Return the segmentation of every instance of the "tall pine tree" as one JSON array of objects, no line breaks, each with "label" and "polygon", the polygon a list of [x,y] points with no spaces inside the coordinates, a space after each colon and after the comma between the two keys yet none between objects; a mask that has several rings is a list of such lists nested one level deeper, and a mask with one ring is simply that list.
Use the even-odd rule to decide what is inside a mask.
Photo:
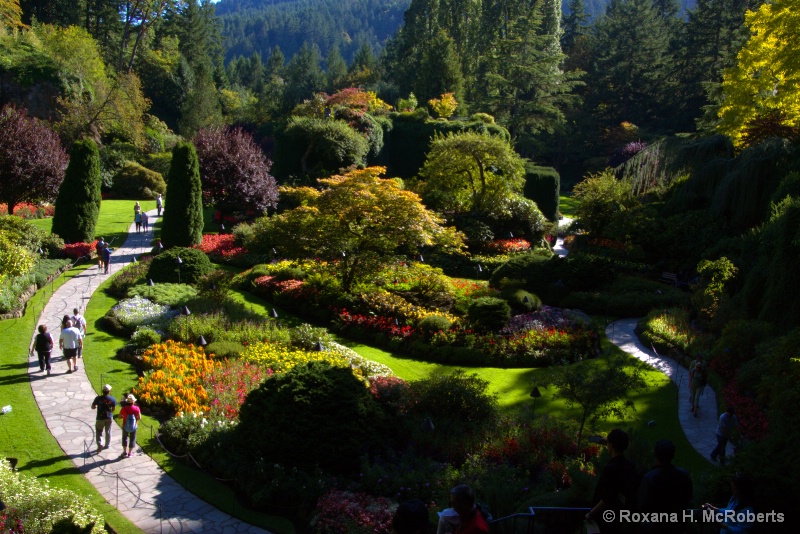
[{"label": "tall pine tree", "polygon": [[182,142],[177,144],[173,150],[171,165],[167,180],[167,188],[161,235],[162,243],[168,247],[176,246],[189,247],[202,243],[203,218],[202,191],[198,157],[193,144],[186,142]]},{"label": "tall pine tree", "polygon": [[60,187],[56,201],[52,227],[52,232],[68,242],[89,242],[93,240],[101,202],[101,189],[100,158],[97,146],[91,139],[74,142],[70,154],[70,161],[65,172],[65,177]]}]

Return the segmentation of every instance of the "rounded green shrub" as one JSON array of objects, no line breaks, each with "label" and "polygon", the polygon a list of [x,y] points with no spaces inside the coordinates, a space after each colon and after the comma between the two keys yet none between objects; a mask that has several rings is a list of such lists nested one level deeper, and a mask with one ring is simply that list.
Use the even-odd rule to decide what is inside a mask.
[{"label": "rounded green shrub", "polygon": [[[192,299],[197,296],[198,292],[195,288],[185,283],[180,284],[170,283],[160,283],[151,287],[146,284],[142,284],[131,287],[127,293],[127,297],[141,296],[159,304],[165,304],[171,306],[182,306]],[[183,279],[183,272],[181,274]]]},{"label": "rounded green shrub", "polygon": [[[199,249],[176,247],[165,251],[154,258],[150,264],[147,277],[157,283],[174,283],[195,284],[205,275],[210,273],[214,269],[207,255]],[[179,257],[182,263],[176,263]]]},{"label": "rounded green shrub", "polygon": [[288,372],[271,378],[249,394],[240,411],[240,421],[236,431],[243,446],[256,458],[269,458],[270,463],[303,467],[318,467],[334,473],[346,473],[358,467],[361,456],[381,441],[385,427],[382,411],[364,384],[357,379],[349,368],[332,367],[328,364],[315,362],[297,366]]},{"label": "rounded green shrub", "polygon": [[426,335],[430,335],[437,332],[449,330],[453,323],[448,318],[437,315],[432,315],[423,319],[418,326],[421,331]]},{"label": "rounded green shrub", "polygon": [[137,199],[155,198],[157,194],[166,194],[166,183],[163,177],[160,173],[150,170],[135,162],[127,161],[120,171],[114,176],[111,191],[114,196],[118,198]]},{"label": "rounded green shrub", "polygon": [[205,349],[205,353],[214,355],[216,358],[225,359],[223,358],[231,359],[237,359],[245,347],[239,342],[225,341],[216,341],[209,344]]},{"label": "rounded green shrub", "polygon": [[501,292],[499,296],[509,303],[513,311],[521,313],[531,312],[537,310],[541,307],[542,303],[540,298],[534,294],[519,288],[508,287]]},{"label": "rounded green shrub", "polygon": [[486,113],[478,112],[480,113],[475,113],[469,118],[473,121],[481,122],[485,124],[495,124],[495,118],[491,115]]},{"label": "rounded green shrub", "polygon": [[131,338],[131,342],[139,349],[145,349],[162,341],[162,337],[161,334],[152,328],[148,327],[139,327],[134,333]]},{"label": "rounded green shrub", "polygon": [[469,320],[477,326],[486,330],[495,331],[500,329],[507,324],[511,316],[511,308],[508,302],[502,299],[493,297],[482,297],[477,299],[469,306],[467,315]]}]

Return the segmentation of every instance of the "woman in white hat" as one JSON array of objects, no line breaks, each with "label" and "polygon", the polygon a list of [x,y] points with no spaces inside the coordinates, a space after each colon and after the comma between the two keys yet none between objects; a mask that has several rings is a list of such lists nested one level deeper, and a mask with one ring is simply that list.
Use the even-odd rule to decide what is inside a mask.
[{"label": "woman in white hat", "polygon": [[119,414],[122,420],[123,425],[122,432],[122,457],[130,457],[134,456],[134,450],[136,443],[136,433],[141,416],[141,412],[139,407],[135,405],[136,399],[133,394],[128,394],[125,398]]}]

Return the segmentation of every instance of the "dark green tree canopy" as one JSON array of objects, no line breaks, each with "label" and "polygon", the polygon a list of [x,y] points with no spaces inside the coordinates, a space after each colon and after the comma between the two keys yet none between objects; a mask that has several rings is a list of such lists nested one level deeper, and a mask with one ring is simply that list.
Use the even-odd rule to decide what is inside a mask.
[{"label": "dark green tree canopy", "polygon": [[176,145],[173,151],[172,161],[167,180],[167,192],[165,202],[161,238],[164,245],[168,247],[175,246],[189,247],[202,242],[203,218],[202,195],[201,181],[198,158],[194,146],[186,141]]},{"label": "dark green tree canopy", "polygon": [[70,162],[68,166],[56,200],[52,231],[67,242],[89,242],[93,240],[101,202],[101,189],[100,158],[98,148],[94,141],[87,139],[73,143],[70,155]]}]

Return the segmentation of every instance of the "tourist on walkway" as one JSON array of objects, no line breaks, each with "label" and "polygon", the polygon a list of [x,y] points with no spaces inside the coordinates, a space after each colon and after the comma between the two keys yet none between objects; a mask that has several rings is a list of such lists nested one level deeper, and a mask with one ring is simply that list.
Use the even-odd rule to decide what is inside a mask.
[{"label": "tourist on walkway", "polygon": [[[685,470],[671,464],[675,454],[675,444],[670,440],[659,440],[655,446],[655,457],[658,465],[644,476],[640,485],[637,499],[640,512],[647,514],[658,513],[676,514],[679,519],[683,519],[683,511],[689,507],[693,494],[693,486],[689,473]],[[668,534],[684,532],[683,523],[651,523],[642,526],[641,533]]]},{"label": "tourist on walkway", "polygon": [[111,251],[110,247],[106,244],[101,254],[103,267],[104,267],[104,274],[108,274],[111,255]]},{"label": "tourist on walkway", "polygon": [[141,209],[140,202],[138,201],[135,203],[134,210],[135,215],[139,214],[141,213]]},{"label": "tourist on walkway", "polygon": [[[79,329],[83,337],[85,338],[87,332],[86,327],[87,326],[85,318],[80,314],[78,308],[73,308],[73,314],[70,318],[72,325]],[[82,348],[83,347],[79,348],[77,357],[82,359]]]},{"label": "tourist on walkway", "polygon": [[102,268],[102,252],[106,245],[104,240],[101,236],[95,246],[95,251],[97,255],[98,263],[98,269]]},{"label": "tourist on walkway", "polygon": [[[97,450],[98,453],[110,447],[111,439],[111,430],[114,411],[116,407],[116,399],[109,394],[112,388],[108,383],[102,387],[102,395],[96,396],[90,408],[97,410],[96,423],[95,422]],[[103,445],[103,434],[105,434],[105,445]]]},{"label": "tourist on walkway", "polygon": [[141,232],[142,224],[142,214],[138,212],[135,214],[134,223],[135,221],[136,232],[139,233]]},{"label": "tourist on walkway", "polygon": [[421,500],[416,499],[399,504],[392,519],[392,532],[395,534],[427,534],[430,530],[430,525],[427,508]]},{"label": "tourist on walkway", "polygon": [[[753,483],[750,477],[743,473],[735,473],[731,479],[731,487],[732,495],[726,507],[717,508],[709,503],[704,504],[702,508],[715,511],[722,517],[720,534],[749,534],[754,532],[754,521],[747,521],[748,517],[755,519],[755,514],[752,504],[752,497],[754,493]],[[734,515],[726,511],[734,511]]]},{"label": "tourist on walkway", "polygon": [[475,501],[474,492],[470,486],[463,484],[453,488],[450,493],[450,503],[452,508],[458,513],[460,524],[455,532],[461,534],[480,534],[489,532],[488,524],[481,511],[476,505]]},{"label": "tourist on walkway", "polygon": [[47,330],[47,325],[39,325],[38,329],[38,333],[35,337],[29,352],[32,355],[35,348],[37,354],[39,363],[40,371],[44,371],[46,368],[47,375],[51,375],[51,366],[50,362],[51,356],[51,352],[54,346],[54,341],[51,334]]},{"label": "tourist on walkway", "polygon": [[82,348],[83,344],[83,337],[80,331],[72,325],[72,321],[68,319],[65,323],[65,327],[61,332],[59,340],[59,346],[68,365],[68,373],[78,370],[77,363],[77,355],[78,349]]},{"label": "tourist on walkway", "polygon": [[693,369],[690,370],[690,398],[691,406],[690,411],[697,417],[699,406],[699,399],[703,392],[706,385],[706,374],[701,361],[697,361]]},{"label": "tourist on walkway", "polygon": [[[607,435],[607,447],[611,457],[601,474],[596,487],[592,501],[593,507],[585,516],[587,520],[594,520],[601,524],[601,533],[619,533],[632,531],[630,524],[623,523],[618,520],[620,510],[636,510],[636,495],[639,484],[639,478],[634,464],[623,455],[630,442],[629,434],[619,429],[614,429]],[[615,522],[604,522],[603,510],[610,510],[614,511]]]},{"label": "tourist on walkway", "polygon": [[[137,429],[141,416],[141,412],[139,407],[135,405],[136,399],[133,394],[128,394],[123,403],[119,415],[122,420],[122,452],[121,456],[125,456],[130,457],[134,456],[134,450],[136,443],[136,437]],[[128,419],[132,416],[135,423],[131,424]]]},{"label": "tourist on walkway", "polygon": [[156,201],[157,215],[159,217],[161,217],[162,210],[163,204],[162,195],[158,194]]},{"label": "tourist on walkway", "polygon": [[145,232],[147,231],[149,222],[149,218],[146,212],[142,212],[141,216],[141,220],[143,229]]},{"label": "tourist on walkway", "polygon": [[715,462],[719,458],[720,464],[725,465],[726,459],[726,448],[728,441],[732,439],[738,427],[738,420],[735,414],[734,406],[729,405],[724,413],[720,416],[716,432],[717,445],[711,453],[710,458]]}]

